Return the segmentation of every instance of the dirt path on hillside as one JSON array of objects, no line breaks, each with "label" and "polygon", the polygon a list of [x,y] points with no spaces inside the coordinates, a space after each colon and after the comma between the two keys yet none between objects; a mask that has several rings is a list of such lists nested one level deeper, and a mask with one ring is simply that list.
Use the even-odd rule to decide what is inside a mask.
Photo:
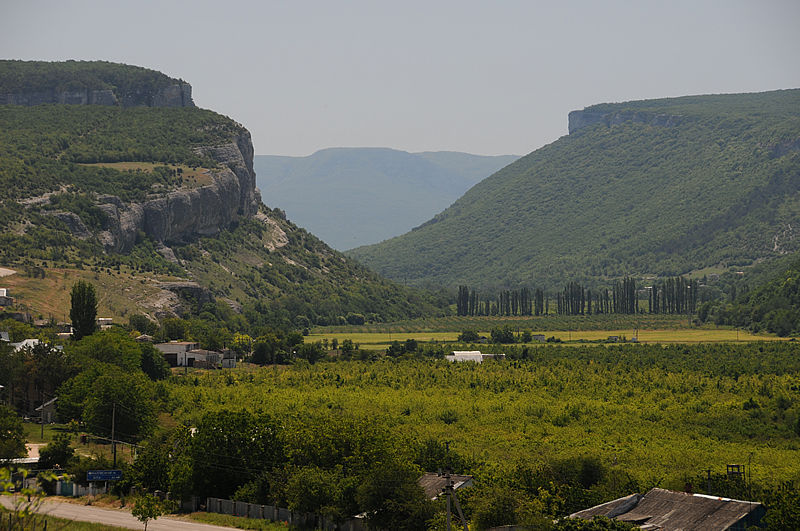
[{"label": "dirt path on hillside", "polygon": [[27,443],[26,448],[28,452],[28,458],[39,458],[39,451],[42,447],[46,446],[46,443]]},{"label": "dirt path on hillside", "polygon": [[16,273],[16,271],[14,270],[9,269],[0,267],[0,277],[3,277],[12,275]]}]

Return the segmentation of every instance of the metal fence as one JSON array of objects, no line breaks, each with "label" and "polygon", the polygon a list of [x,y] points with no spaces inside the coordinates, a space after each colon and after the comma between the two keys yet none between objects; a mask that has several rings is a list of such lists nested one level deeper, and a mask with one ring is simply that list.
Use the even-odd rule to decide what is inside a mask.
[{"label": "metal fence", "polygon": [[362,518],[353,518],[342,523],[338,524],[332,520],[324,518],[318,515],[294,511],[284,508],[268,505],[253,504],[245,502],[208,497],[205,511],[223,514],[269,520],[275,522],[284,522],[298,527],[320,529],[327,531],[365,531],[366,527]]}]

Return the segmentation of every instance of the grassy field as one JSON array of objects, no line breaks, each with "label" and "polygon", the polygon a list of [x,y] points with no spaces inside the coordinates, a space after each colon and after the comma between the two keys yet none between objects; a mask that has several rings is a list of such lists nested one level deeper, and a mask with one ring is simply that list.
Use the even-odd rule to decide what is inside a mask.
[{"label": "grassy field", "polygon": [[[125,528],[89,522],[71,520],[49,516],[36,516],[36,526],[24,529],[37,529],[57,531],[55,530],[81,531],[113,531],[127,529]],[[7,518],[8,510],[0,506],[0,529],[9,529],[3,526],[2,518]]]},{"label": "grassy field", "polygon": [[170,164],[146,162],[102,162],[100,163],[94,163],[80,164],[86,166],[93,166],[110,168],[122,171],[142,171],[148,173],[152,172],[154,168],[166,166],[174,170],[181,169],[184,183],[190,186],[203,186],[212,183],[211,171],[209,169],[200,167],[193,168],[182,164]]},{"label": "grassy field", "polygon": [[[635,329],[636,328],[597,330],[575,330],[571,331],[557,330],[546,331],[533,329],[533,333],[542,333],[548,337],[555,337],[569,344],[607,340],[611,336],[629,339],[638,336],[639,343],[713,343],[722,342],[726,343],[779,340],[786,339],[770,335],[753,334],[747,331],[728,328],[685,328]],[[385,349],[394,341],[403,341],[407,339],[413,339],[419,342],[456,342],[461,330],[429,332],[401,331],[392,331],[390,327],[385,331],[368,331],[371,327],[365,326],[359,332],[357,327],[349,327],[341,332],[331,328],[324,332],[315,331],[306,337],[307,342],[321,341],[327,339],[329,343],[335,338],[340,344],[345,339],[349,339],[364,349]],[[478,334],[490,337],[489,328],[477,328]],[[494,321],[495,326],[503,326],[508,321]],[[541,345],[538,341],[529,345]]]},{"label": "grassy field", "polygon": [[487,331],[494,327],[507,326],[520,330],[529,329],[533,331],[558,331],[591,330],[606,331],[642,329],[680,329],[689,327],[689,321],[685,315],[640,314],[633,315],[613,314],[602,314],[575,316],[550,314],[541,316],[516,316],[510,317],[488,316],[452,316],[425,318],[387,323],[374,323],[358,326],[347,325],[339,326],[318,327],[311,331],[319,333],[360,332],[383,332],[388,333],[405,332],[450,332],[468,330]]},{"label": "grassy field", "polygon": [[201,512],[188,514],[186,518],[190,520],[202,523],[248,530],[265,531],[286,531],[296,528],[285,523],[276,523],[265,520],[248,518],[221,514]]},{"label": "grassy field", "polygon": [[[44,437],[42,437],[42,427],[40,424],[31,422],[24,422],[23,425],[26,437],[26,442],[34,444],[47,444],[54,440],[55,436],[62,433],[70,433],[67,424],[46,424],[44,427]],[[91,436],[85,443],[82,443],[77,435],[72,435],[72,446],[75,450],[77,455],[84,456],[102,456],[110,459],[113,455],[112,450],[112,446],[109,442]],[[133,460],[134,454],[134,450],[132,446],[122,442],[118,442],[117,447],[117,456],[118,460],[129,462]]]},{"label": "grassy field", "polygon": [[88,269],[47,268],[45,278],[33,278],[25,275],[20,271],[2,278],[2,286],[7,288],[18,304],[28,310],[37,318],[52,318],[58,321],[69,321],[70,293],[73,284],[80,280],[88,281],[95,286],[98,297],[98,317],[112,317],[116,323],[126,323],[128,315],[152,309],[153,301],[158,301],[161,290],[154,283],[158,280],[168,280],[168,278],[146,273],[133,273],[124,266],[118,272],[109,268],[94,272]]}]

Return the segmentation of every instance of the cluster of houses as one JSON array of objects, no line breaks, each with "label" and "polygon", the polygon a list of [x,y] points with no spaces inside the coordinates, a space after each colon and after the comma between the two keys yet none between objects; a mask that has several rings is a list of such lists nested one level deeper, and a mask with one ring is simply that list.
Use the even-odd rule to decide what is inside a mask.
[{"label": "cluster of houses", "polygon": [[[170,341],[172,342],[154,344],[154,347],[162,353],[168,364],[172,367],[218,368],[236,368],[236,357],[234,353],[230,351],[220,352],[202,349],[199,344],[195,342],[179,341]],[[136,340],[141,341],[146,341],[148,336],[141,336]]]},{"label": "cluster of houses", "polygon": [[[166,362],[172,367],[221,368],[236,368],[236,355],[231,351],[219,352],[201,349],[199,343],[180,341],[172,341],[165,343],[157,343],[153,346],[162,353]],[[58,339],[67,340],[73,333],[71,323],[65,322],[53,322],[53,320],[39,319],[30,320],[29,315],[26,320],[38,328],[56,327]],[[9,333],[5,331],[0,331],[0,340],[9,343],[15,351],[25,349],[32,348],[40,343],[40,339],[30,338],[19,342],[11,343]],[[0,307],[5,308],[13,306],[14,298],[10,296],[8,288],[0,288]],[[107,317],[100,317],[96,320],[98,329],[105,330],[114,326],[113,318]],[[136,338],[137,341],[153,343],[154,339],[147,335],[142,335]],[[57,349],[63,349],[62,345],[57,347]]]}]

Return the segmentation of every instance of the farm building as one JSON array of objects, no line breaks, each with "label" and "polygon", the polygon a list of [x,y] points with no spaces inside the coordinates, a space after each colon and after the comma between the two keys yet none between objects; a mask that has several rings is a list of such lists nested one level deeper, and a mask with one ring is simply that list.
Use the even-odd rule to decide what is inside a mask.
[{"label": "farm building", "polygon": [[46,424],[50,424],[56,421],[56,402],[58,398],[56,397],[35,408],[35,411],[39,413],[43,423]]},{"label": "farm building", "polygon": [[750,526],[757,525],[765,512],[764,506],[760,503],[654,488],[644,495],[634,494],[605,503],[573,514],[568,517],[590,520],[596,516],[602,516],[630,523],[648,530],[681,530],[686,531],[699,530],[745,530]]},{"label": "farm building", "polygon": [[453,351],[450,355],[446,355],[445,358],[451,362],[462,361],[470,361],[480,363],[488,359],[504,359],[506,355],[501,353],[497,354],[485,354],[478,351]]},{"label": "farm building", "polygon": [[180,366],[186,366],[186,353],[191,350],[199,349],[199,344],[195,342],[186,342],[170,341],[172,342],[155,344],[154,347],[162,353],[166,361],[171,367]]}]

